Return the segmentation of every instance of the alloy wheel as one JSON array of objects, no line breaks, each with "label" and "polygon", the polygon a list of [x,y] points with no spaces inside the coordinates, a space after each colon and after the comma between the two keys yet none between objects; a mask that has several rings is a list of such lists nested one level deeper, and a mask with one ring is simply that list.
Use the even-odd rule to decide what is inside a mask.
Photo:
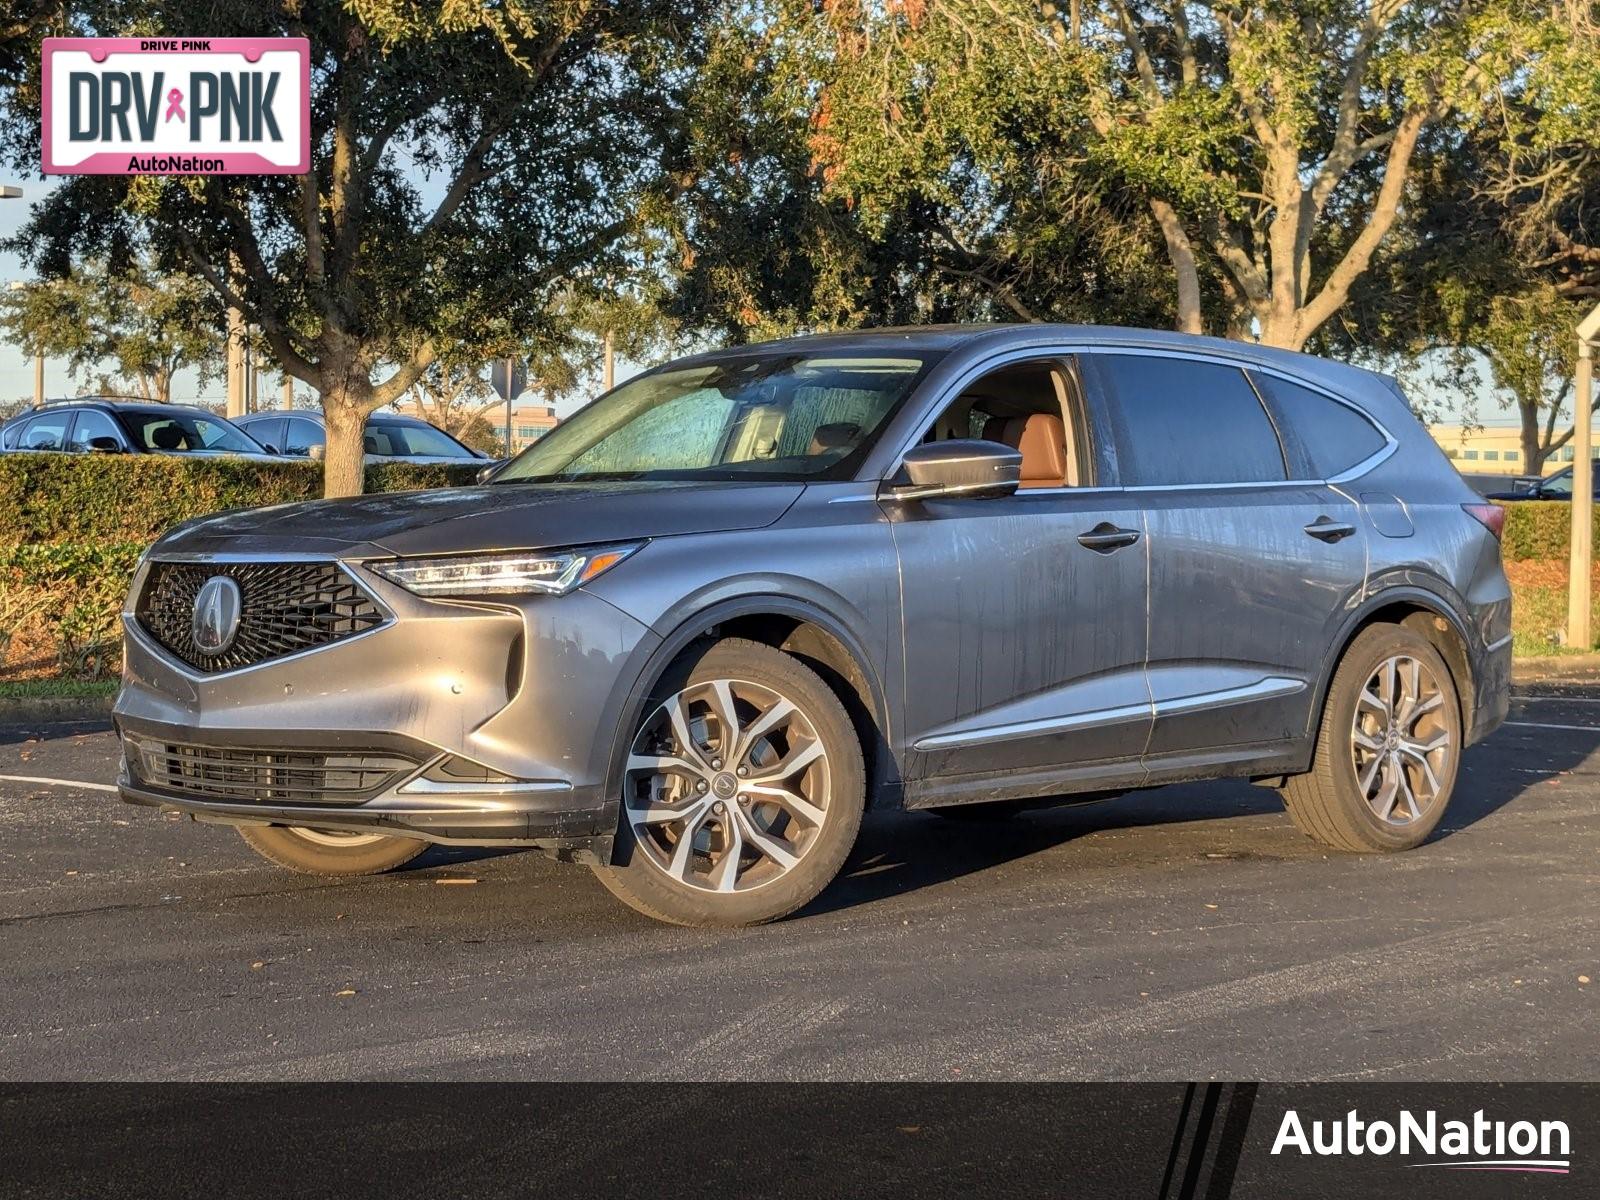
[{"label": "alloy wheel", "polygon": [[1440,797],[1453,749],[1446,714],[1446,696],[1430,665],[1409,654],[1388,657],[1378,665],[1358,695],[1351,736],[1352,759],[1359,791],[1378,819],[1393,826],[1407,826],[1421,820]]},{"label": "alloy wheel", "polygon": [[691,684],[663,701],[643,724],[628,756],[624,811],[637,843],[650,862],[678,883],[707,892],[748,892],[786,876],[814,845],[827,818],[831,774],[827,752],[809,717],[792,701],[764,685],[720,678]]}]

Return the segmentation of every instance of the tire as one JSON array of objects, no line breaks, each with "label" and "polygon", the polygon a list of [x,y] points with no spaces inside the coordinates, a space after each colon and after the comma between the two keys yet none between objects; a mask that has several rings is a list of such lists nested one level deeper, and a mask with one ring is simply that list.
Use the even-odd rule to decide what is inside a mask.
[{"label": "tire", "polygon": [[786,653],[752,641],[728,638],[676,662],[655,691],[629,744],[614,863],[592,868],[606,888],[637,911],[663,922],[699,926],[741,926],[765,923],[787,915],[816,897],[837,876],[856,840],[865,803],[865,772],[859,739],[841,702],[814,671]]},{"label": "tire", "polygon": [[1280,791],[1290,815],[1301,831],[1326,847],[1356,853],[1387,852],[1410,849],[1426,840],[1445,813],[1457,775],[1462,745],[1462,718],[1456,684],[1442,656],[1424,637],[1399,625],[1374,625],[1357,636],[1340,660],[1326,699],[1310,772],[1291,778]]},{"label": "tire", "polygon": [[1010,820],[1024,811],[1025,805],[1018,801],[994,801],[947,805],[924,810],[932,815],[951,821],[969,824]]},{"label": "tire", "polygon": [[395,869],[413,860],[427,849],[427,843],[419,839],[381,835],[344,834],[282,826],[240,826],[237,832],[260,855],[278,865],[302,873],[323,876],[360,876],[377,874]]}]

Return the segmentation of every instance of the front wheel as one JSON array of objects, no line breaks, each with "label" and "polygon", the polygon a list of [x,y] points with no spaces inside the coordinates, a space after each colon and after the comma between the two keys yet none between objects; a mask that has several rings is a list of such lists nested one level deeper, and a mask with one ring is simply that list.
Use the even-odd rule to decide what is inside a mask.
[{"label": "front wheel", "polygon": [[1460,705],[1453,677],[1439,652],[1422,636],[1401,626],[1374,625],[1357,636],[1341,659],[1328,694],[1310,772],[1290,779],[1281,792],[1292,819],[1305,834],[1329,847],[1354,852],[1394,851],[1417,847],[1431,834],[1445,811],[1456,779],[1463,738]]},{"label": "front wheel", "polygon": [[627,904],[657,920],[686,925],[729,926],[758,924],[780,918],[810,901],[838,874],[856,838],[865,804],[864,766],[860,744],[844,707],[818,675],[796,659],[770,646],[729,638],[675,665],[658,689],[632,741],[625,771],[615,863],[593,869],[602,883]]},{"label": "front wheel", "polygon": [[326,876],[356,876],[376,874],[395,869],[411,861],[426,850],[428,843],[410,838],[283,826],[240,826],[239,834],[256,852],[276,864],[302,873]]}]

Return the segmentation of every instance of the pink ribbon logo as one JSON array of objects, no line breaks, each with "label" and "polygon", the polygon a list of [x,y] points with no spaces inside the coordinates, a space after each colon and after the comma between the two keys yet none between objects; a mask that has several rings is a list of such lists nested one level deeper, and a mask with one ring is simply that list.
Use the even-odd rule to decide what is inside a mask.
[{"label": "pink ribbon logo", "polygon": [[187,120],[182,106],[183,94],[179,88],[173,88],[168,95],[169,104],[165,115],[164,122],[169,122],[175,117],[181,121]]}]

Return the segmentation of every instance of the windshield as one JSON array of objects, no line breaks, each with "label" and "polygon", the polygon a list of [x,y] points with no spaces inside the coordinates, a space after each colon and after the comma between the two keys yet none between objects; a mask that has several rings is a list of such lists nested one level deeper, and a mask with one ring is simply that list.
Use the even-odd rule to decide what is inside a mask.
[{"label": "windshield", "polygon": [[740,357],[661,371],[633,380],[577,413],[507,465],[494,483],[601,479],[804,480],[849,478],[884,424],[935,359],[930,356],[885,356],[831,354]]},{"label": "windshield", "polygon": [[227,453],[265,453],[264,448],[251,437],[225,420],[202,412],[186,413],[161,411],[122,410],[118,415],[136,445],[145,450],[160,453],[222,452]]},{"label": "windshield", "polygon": [[383,456],[416,456],[466,458],[478,458],[475,453],[442,431],[429,425],[414,425],[406,422],[388,421],[379,418],[367,420],[364,436],[366,453]]}]

